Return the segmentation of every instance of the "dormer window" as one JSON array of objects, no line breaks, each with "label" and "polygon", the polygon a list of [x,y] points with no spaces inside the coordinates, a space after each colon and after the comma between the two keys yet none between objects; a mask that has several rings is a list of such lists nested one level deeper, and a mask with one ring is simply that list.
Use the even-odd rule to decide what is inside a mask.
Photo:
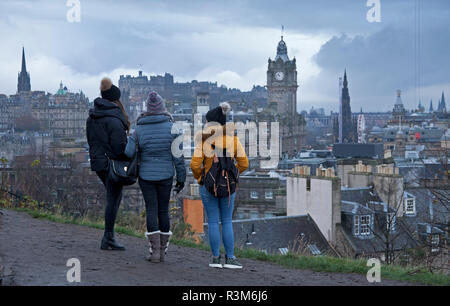
[{"label": "dormer window", "polygon": [[404,201],[404,214],[407,215],[415,215],[416,213],[416,211],[415,198],[405,198]]},{"label": "dormer window", "polygon": [[365,216],[360,216],[360,235],[369,235],[370,233],[370,215],[363,215]]},{"label": "dormer window", "polygon": [[354,235],[357,236],[363,236],[370,235],[371,231],[370,228],[371,220],[371,216],[369,215],[355,215],[354,218]]}]

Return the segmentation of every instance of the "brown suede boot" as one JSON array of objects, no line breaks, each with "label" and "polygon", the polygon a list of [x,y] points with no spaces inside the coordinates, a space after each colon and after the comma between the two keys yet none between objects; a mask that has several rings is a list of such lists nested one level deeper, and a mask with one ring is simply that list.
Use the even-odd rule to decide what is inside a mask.
[{"label": "brown suede boot", "polygon": [[165,258],[165,256],[167,253],[169,245],[170,238],[172,234],[172,232],[170,231],[168,232],[161,232],[160,239],[161,246],[160,253],[160,261],[163,262],[164,262]]},{"label": "brown suede boot", "polygon": [[159,263],[160,261],[160,255],[161,251],[160,244],[160,230],[153,232],[146,232],[146,236],[149,242],[149,256],[147,256],[147,260],[152,262],[153,263]]}]

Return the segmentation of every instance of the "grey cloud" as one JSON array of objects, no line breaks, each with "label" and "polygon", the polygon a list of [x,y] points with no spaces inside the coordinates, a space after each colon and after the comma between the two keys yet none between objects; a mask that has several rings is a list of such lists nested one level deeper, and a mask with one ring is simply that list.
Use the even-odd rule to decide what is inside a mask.
[{"label": "grey cloud", "polygon": [[[382,1],[382,23],[368,23],[365,18],[367,11],[366,0],[318,0],[314,1],[272,0],[187,1],[183,0],[159,1],[136,0],[120,1],[81,0],[82,8],[82,23],[69,24],[65,19],[67,8],[64,1],[44,1],[6,0],[0,2],[0,33],[9,48],[14,48],[19,52],[21,45],[25,45],[29,55],[44,54],[57,59],[76,72],[94,75],[121,67],[133,69],[143,65],[143,70],[156,73],[171,72],[177,77],[191,79],[204,70],[221,72],[229,70],[243,75],[263,64],[269,56],[273,57],[276,41],[272,49],[262,50],[255,55],[255,45],[249,45],[247,37],[232,40],[222,34],[229,29],[250,29],[256,32],[279,28],[284,23],[286,30],[286,38],[289,46],[289,33],[301,33],[313,35],[324,33],[328,36],[336,35],[323,46],[315,58],[317,64],[322,72],[312,80],[299,80],[306,85],[301,95],[305,104],[321,103],[336,108],[330,101],[311,101],[310,96],[334,98],[337,77],[342,74],[344,67],[348,68],[355,103],[373,103],[374,97],[389,96],[399,87],[407,89],[414,85],[414,55],[413,51],[414,31],[414,0]],[[423,85],[449,84],[448,74],[450,62],[446,58],[450,41],[449,22],[450,2],[444,0],[422,1],[422,47]],[[267,37],[268,41],[279,38]],[[1,56],[7,52],[0,51]]]}]

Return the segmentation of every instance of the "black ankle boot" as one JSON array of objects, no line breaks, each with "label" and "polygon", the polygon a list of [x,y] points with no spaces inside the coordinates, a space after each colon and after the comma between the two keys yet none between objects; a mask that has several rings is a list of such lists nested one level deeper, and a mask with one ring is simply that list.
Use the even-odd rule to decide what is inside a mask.
[{"label": "black ankle boot", "polygon": [[117,242],[114,237],[114,233],[112,232],[105,232],[104,236],[101,242],[101,249],[104,250],[125,250],[125,247]]}]

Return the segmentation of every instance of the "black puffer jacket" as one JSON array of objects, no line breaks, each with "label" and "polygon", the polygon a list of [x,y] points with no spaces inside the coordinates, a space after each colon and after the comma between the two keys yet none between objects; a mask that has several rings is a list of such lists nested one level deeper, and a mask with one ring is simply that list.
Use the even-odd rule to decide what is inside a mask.
[{"label": "black puffer jacket", "polygon": [[107,100],[100,98],[96,98],[94,101],[94,108],[89,110],[89,117],[86,124],[87,138],[89,146],[89,151],[91,167],[92,171],[102,171],[108,169],[108,160],[106,154],[109,158],[114,159],[123,160],[127,158],[124,152],[127,142],[127,122],[119,106]]}]

